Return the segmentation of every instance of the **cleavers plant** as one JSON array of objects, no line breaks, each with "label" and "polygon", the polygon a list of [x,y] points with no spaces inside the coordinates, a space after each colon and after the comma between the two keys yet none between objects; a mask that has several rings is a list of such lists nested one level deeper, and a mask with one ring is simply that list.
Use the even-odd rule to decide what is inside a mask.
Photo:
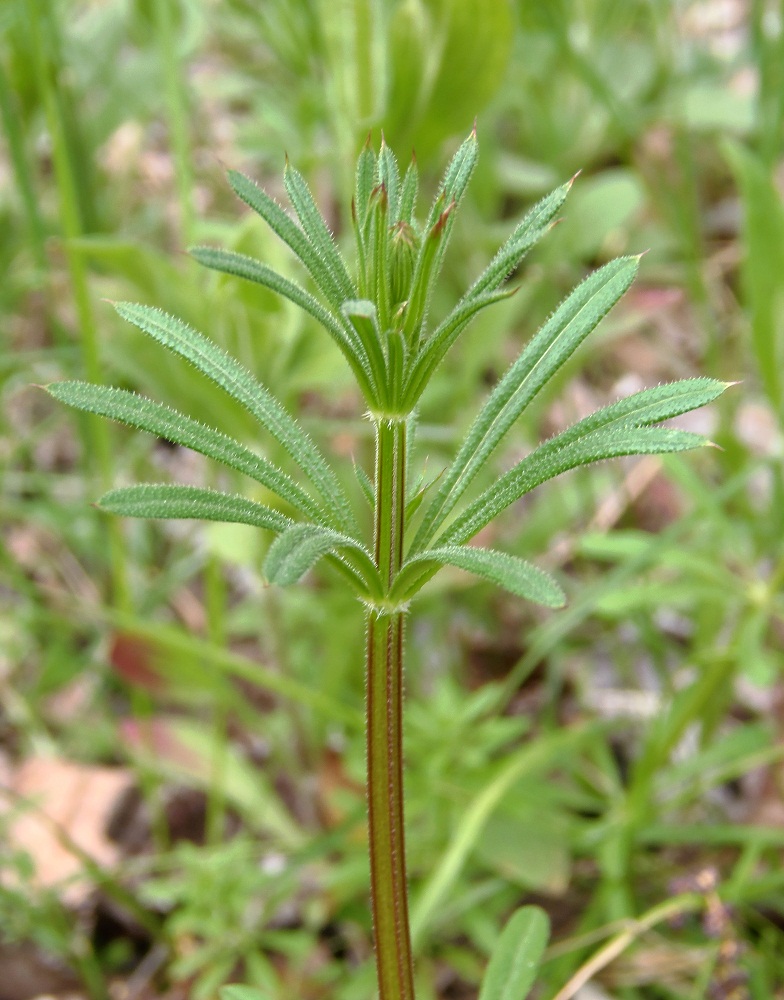
[{"label": "cleavers plant", "polygon": [[[639,266],[637,256],[615,259],[586,278],[551,315],[490,393],[453,460],[434,484],[409,483],[408,472],[418,403],[436,369],[474,316],[511,293],[504,285],[529,250],[550,229],[569,191],[571,181],[542,199],[523,218],[489,264],[441,323],[430,323],[429,306],[458,210],[478,158],[475,129],[452,158],[424,222],[417,219],[418,171],[414,160],[402,177],[393,151],[383,142],[377,155],[368,141],[358,159],[352,212],[357,269],[350,271],[301,174],[287,163],[284,183],[298,222],[246,176],[231,171],[228,178],[237,195],[267,222],[306,267],[319,297],[249,256],[201,245],[190,252],[204,266],[261,284],[296,303],[325,328],[343,354],[362,393],[375,436],[375,475],[356,472],[373,514],[372,538],[365,538],[347,490],[317,446],[263,384],[208,339],[178,319],[148,306],[117,303],[120,315],[196,367],[244,406],[279,443],[302,475],[299,482],[248,446],[175,410],[125,390],[72,381],[49,385],[51,395],[81,410],[99,414],[195,450],[251,477],[277,499],[274,505],[191,485],[151,484],[111,490],[98,505],[115,514],[153,518],[198,518],[256,525],[275,534],[263,571],[271,583],[294,584],[320,559],[327,558],[363,602],[367,616],[367,781],[371,891],[380,1000],[413,1000],[414,990],[407,898],[403,795],[403,634],[410,601],[443,564],[484,577],[519,596],[555,608],[565,601],[553,577],[518,557],[469,544],[483,527],[534,487],[570,469],[613,456],[683,451],[706,443],[694,433],[655,425],[715,399],[726,385],[705,377],[647,389],[603,408],[540,445],[469,502],[462,500],[474,479],[529,404],[629,287]],[[526,906],[502,934],[482,991],[483,1000],[525,995],[547,936],[545,915]]]}]

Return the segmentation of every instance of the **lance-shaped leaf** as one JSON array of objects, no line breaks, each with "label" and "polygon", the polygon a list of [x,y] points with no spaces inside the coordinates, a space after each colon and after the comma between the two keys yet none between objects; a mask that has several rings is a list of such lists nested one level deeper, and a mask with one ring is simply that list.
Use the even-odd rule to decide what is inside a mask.
[{"label": "lance-shaped leaf", "polygon": [[267,488],[307,517],[321,523],[328,523],[325,514],[311,498],[281,470],[234,439],[173,409],[129,391],[77,381],[64,381],[49,385],[47,389],[52,396],[79,410],[100,415],[148,432],[173,443],[185,446],[248,476]]},{"label": "lance-shaped leaf", "polygon": [[246,279],[263,286],[285,297],[309,314],[326,329],[345,357],[366,397],[373,394],[370,366],[366,348],[352,327],[343,324],[313,296],[299,285],[281,275],[273,269],[252,257],[231,251],[204,246],[196,246],[189,249],[189,253],[202,265],[218,271]]},{"label": "lance-shaped leaf", "polygon": [[214,490],[190,486],[167,484],[142,484],[108,491],[98,502],[99,508],[115,514],[133,517],[163,519],[195,519],[247,524],[279,533],[284,531],[294,522],[281,513],[240,495],[231,495]]},{"label": "lance-shaped leaf", "polygon": [[433,226],[441,213],[443,206],[453,202],[459,205],[465,193],[478,159],[478,144],[475,126],[470,135],[463,142],[455,153],[444,174],[436,196],[430,210],[426,225],[428,229]]},{"label": "lance-shaped leaf", "polygon": [[535,982],[537,974],[549,937],[549,920],[546,913],[537,906],[526,906],[517,910],[506,924],[495,946],[480,989],[479,1000],[525,1000]]},{"label": "lance-shaped leaf", "polygon": [[414,214],[417,202],[419,183],[419,176],[415,156],[408,167],[402,184],[398,219],[412,225],[414,224]]},{"label": "lance-shaped leaf", "polygon": [[630,285],[637,270],[639,257],[615,260],[592,274],[579,285],[556,310],[527,346],[495,388],[474,421],[457,455],[448,470],[415,538],[414,548],[418,549],[428,544],[435,531],[453,508],[478,471],[528,404],[573,353]]},{"label": "lance-shaped leaf", "polygon": [[707,443],[700,435],[661,427],[618,427],[599,431],[581,438],[562,448],[543,445],[497,481],[495,485],[484,492],[443,534],[442,541],[455,542],[466,542],[510,505],[540,484],[574,468],[608,458],[631,455],[672,453],[702,446]]},{"label": "lance-shaped leaf", "polygon": [[358,293],[348,274],[345,264],[323,217],[319,211],[304,177],[287,162],[284,174],[284,182],[287,192],[309,242],[327,269],[332,281],[343,299],[356,298]]},{"label": "lance-shaped leaf", "polygon": [[531,247],[550,229],[556,214],[563,204],[573,183],[572,179],[543,198],[528,211],[479,277],[474,282],[463,299],[470,299],[497,288],[502,284],[509,274],[515,270]]},{"label": "lance-shaped leaf", "polygon": [[426,319],[432,288],[439,273],[454,222],[455,212],[463,198],[478,158],[478,143],[475,128],[471,134],[460,146],[448,166],[431,207],[425,226],[413,275],[411,296],[406,310],[404,322],[404,334],[408,343],[414,347],[418,345],[419,334]]},{"label": "lance-shaped leaf", "polygon": [[436,329],[419,352],[408,376],[404,393],[404,404],[406,408],[414,407],[428,384],[434,372],[458,337],[478,312],[491,305],[515,294],[516,289],[501,290],[463,300]]},{"label": "lance-shaped leaf", "polygon": [[387,194],[389,209],[389,218],[391,224],[399,219],[400,175],[398,163],[393,151],[387,144],[382,135],[382,142],[378,162],[378,180],[385,188]]},{"label": "lance-shaped leaf", "polygon": [[346,301],[340,309],[360,342],[363,351],[368,360],[369,374],[373,391],[373,399],[377,402],[384,402],[386,397],[385,392],[387,383],[386,372],[386,364],[382,347],[375,304],[367,299]]},{"label": "lance-shaped leaf", "polygon": [[348,501],[334,473],[315,444],[270,392],[232,357],[184,322],[152,307],[128,303],[115,303],[115,308],[120,315],[169,349],[185,358],[247,409],[281,444],[300,468],[307,474],[325,501],[325,507],[335,518],[338,525],[344,530],[353,531],[354,522]]},{"label": "lance-shaped leaf", "polygon": [[334,308],[338,309],[344,296],[326,264],[303,231],[281,206],[253,181],[239,172],[229,170],[228,179],[233,189],[240,199],[265,220],[272,229],[290,248],[305,266],[322,293]]},{"label": "lance-shaped leaf", "polygon": [[488,580],[518,596],[549,607],[562,607],[565,602],[565,596],[559,585],[549,574],[528,562],[512,555],[494,550],[462,545],[444,545],[418,554],[407,560],[393,583],[390,599],[401,603],[410,599],[440,566],[451,565]]},{"label": "lance-shaped leaf", "polygon": [[368,211],[370,195],[376,183],[376,156],[371,144],[371,137],[369,133],[367,140],[358,158],[355,179],[355,187],[354,210],[356,221],[361,231],[364,227]]},{"label": "lance-shaped leaf", "polygon": [[416,364],[410,376],[405,400],[414,406],[436,369],[475,313],[486,306],[513,292],[504,293],[495,291],[519,265],[527,253],[550,229],[555,215],[562,205],[573,182],[569,181],[540,201],[529,210],[488,266],[453,310],[434,332],[416,360]]},{"label": "lance-shaped leaf", "polygon": [[464,542],[492,520],[500,511],[540,484],[572,468],[607,458],[635,454],[675,452],[709,444],[704,438],[693,433],[650,426],[700,407],[716,399],[730,384],[706,377],[683,380],[641,391],[599,410],[538,447],[482,494],[444,533],[442,541]]},{"label": "lance-shaped leaf", "polygon": [[264,572],[269,582],[284,586],[296,583],[324,556],[335,554],[359,576],[368,594],[377,598],[382,594],[381,581],[370,554],[360,542],[344,534],[312,525],[299,524],[292,526],[278,537],[270,548],[264,567]]}]

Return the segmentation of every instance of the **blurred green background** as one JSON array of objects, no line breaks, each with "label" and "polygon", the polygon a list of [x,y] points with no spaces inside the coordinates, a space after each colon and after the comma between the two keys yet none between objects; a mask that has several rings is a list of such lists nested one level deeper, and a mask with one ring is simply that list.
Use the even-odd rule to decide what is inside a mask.
[{"label": "blurred green background", "polygon": [[[470,1000],[504,919],[520,901],[536,900],[551,913],[555,940],[536,996],[550,999],[623,923],[686,891],[679,922],[653,920],[578,998],[644,1000],[784,997],[784,472],[784,6],[764,0],[495,0],[4,0],[0,6],[0,360],[2,504],[0,546],[0,757],[6,836],[0,840],[0,956],[26,954],[60,961],[85,997],[210,997],[234,979],[265,988],[271,1000],[364,999],[374,990],[364,835],[361,614],[326,572],[287,592],[265,587],[257,574],[266,540],[242,526],[109,522],[89,505],[110,484],[163,480],[216,483],[199,457],[130,431],[67,413],[34,385],[76,376],[137,389],[252,443],[253,425],[200,375],[127,328],[103,299],[145,301],[186,319],[235,354],[285,401],[351,476],[351,460],[368,466],[369,429],[338,353],[307,317],[263,289],[200,270],[182,251],[199,240],[242,250],[304,280],[278,240],[231,196],[224,170],[242,169],[285,203],[281,178],[285,155],[307,176],[339,242],[348,234],[353,162],[367,135],[385,138],[405,163],[413,149],[429,187],[477,117],[482,158],[457,225],[435,309],[448,309],[529,203],[580,170],[560,223],[515,278],[520,293],[474,322],[422,403],[420,437],[430,470],[441,469],[488,389],[558,301],[588,270],[617,254],[647,251],[637,284],[509,443],[498,468],[554,430],[613,398],[665,380],[701,373],[741,383],[688,423],[721,446],[693,456],[613,462],[550,483],[492,528],[500,545],[555,569],[571,600],[565,612],[536,610],[456,573],[443,573],[416,606],[408,641],[407,801],[413,913],[421,1000]],[[20,777],[30,761],[108,766],[131,776],[139,801],[112,828],[118,863],[105,870],[78,856],[96,888],[74,909],[61,878],[44,885],[30,873],[36,851],[13,831],[20,815],[39,809]],[[22,1000],[44,989],[13,990],[0,980],[2,1000]]]}]

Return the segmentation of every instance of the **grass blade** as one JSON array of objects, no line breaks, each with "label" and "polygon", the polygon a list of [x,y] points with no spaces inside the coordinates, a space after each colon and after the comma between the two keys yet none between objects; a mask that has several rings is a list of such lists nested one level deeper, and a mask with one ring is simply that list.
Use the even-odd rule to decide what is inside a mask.
[{"label": "grass blade", "polygon": [[175,410],[129,391],[77,381],[64,381],[49,385],[46,390],[56,398],[80,411],[94,413],[150,433],[173,443],[187,447],[248,476],[274,493],[308,518],[323,523],[328,523],[326,516],[310,496],[283,472],[267,460],[230,437]]},{"label": "grass blade", "polygon": [[346,497],[334,473],[315,444],[277,400],[242,365],[184,322],[152,307],[127,303],[115,303],[115,308],[120,315],[163,345],[192,363],[204,374],[252,413],[286,450],[295,462],[309,477],[325,502],[325,506],[341,529],[353,531],[354,520]]}]

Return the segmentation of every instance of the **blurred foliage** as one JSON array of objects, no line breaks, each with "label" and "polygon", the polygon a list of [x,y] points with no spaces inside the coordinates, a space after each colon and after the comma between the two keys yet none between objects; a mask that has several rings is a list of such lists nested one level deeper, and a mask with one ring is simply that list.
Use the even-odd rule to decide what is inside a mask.
[{"label": "blurred foliage", "polygon": [[[483,158],[457,226],[436,310],[444,314],[532,198],[581,170],[564,221],[531,256],[514,298],[472,327],[423,402],[418,436],[430,452],[425,474],[436,476],[487,391],[531,332],[577,278],[615,254],[650,249],[629,301],[554,388],[534,406],[499,468],[574,417],[643,385],[698,373],[741,382],[704,416],[718,448],[705,456],[571,474],[529,499],[494,529],[511,552],[547,551],[571,598],[565,612],[536,612],[452,572],[432,583],[409,632],[408,819],[422,1000],[472,994],[506,915],[532,898],[549,909],[554,930],[539,996],[551,998],[619,926],[687,887],[707,902],[638,937],[600,976],[608,993],[630,1000],[730,995],[723,953],[737,944],[733,971],[752,1000],[771,1000],[784,986],[780,715],[784,637],[784,449],[781,376],[784,339],[784,36],[780,3],[657,0],[481,3],[476,0],[223,0],[5,0],[0,6],[0,292],[3,510],[0,537],[0,746],[10,763],[34,752],[135,767],[151,816],[170,785],[204,790],[212,831],[205,844],[170,844],[160,810],[153,842],[114,878],[163,921],[160,990],[178,982],[206,999],[223,983],[244,977],[276,998],[367,998],[373,986],[365,863],[359,611],[324,573],[292,593],[265,589],[258,577],[264,542],[241,528],[124,524],[114,541],[90,504],[104,486],[158,477],[206,483],[203,464],[163,443],[112,426],[100,461],[92,425],[64,412],[31,385],[98,371],[101,378],[177,404],[251,444],[252,426],[194,371],[150,348],[101,299],[149,302],[195,323],[268,382],[336,456],[368,466],[369,432],[338,355],[306,317],[262,289],[200,271],[178,252],[200,239],[256,255],[303,282],[281,245],[232,198],[223,172],[237,166],[283,199],[277,180],[285,153],[306,175],[341,242],[352,160],[368,132],[383,133],[404,161],[412,146],[429,184],[478,114]],[[89,932],[71,923],[54,894],[22,893],[0,880],[1,939],[25,937],[72,962],[92,997],[117,964],[90,951]],[[138,723],[148,718],[189,747],[191,769],[145,750]],[[246,824],[261,797],[269,811],[261,831]],[[26,862],[9,849],[3,871],[26,872]],[[704,871],[715,871],[715,891],[699,889]],[[65,695],[79,696],[79,710],[63,714]]]}]

